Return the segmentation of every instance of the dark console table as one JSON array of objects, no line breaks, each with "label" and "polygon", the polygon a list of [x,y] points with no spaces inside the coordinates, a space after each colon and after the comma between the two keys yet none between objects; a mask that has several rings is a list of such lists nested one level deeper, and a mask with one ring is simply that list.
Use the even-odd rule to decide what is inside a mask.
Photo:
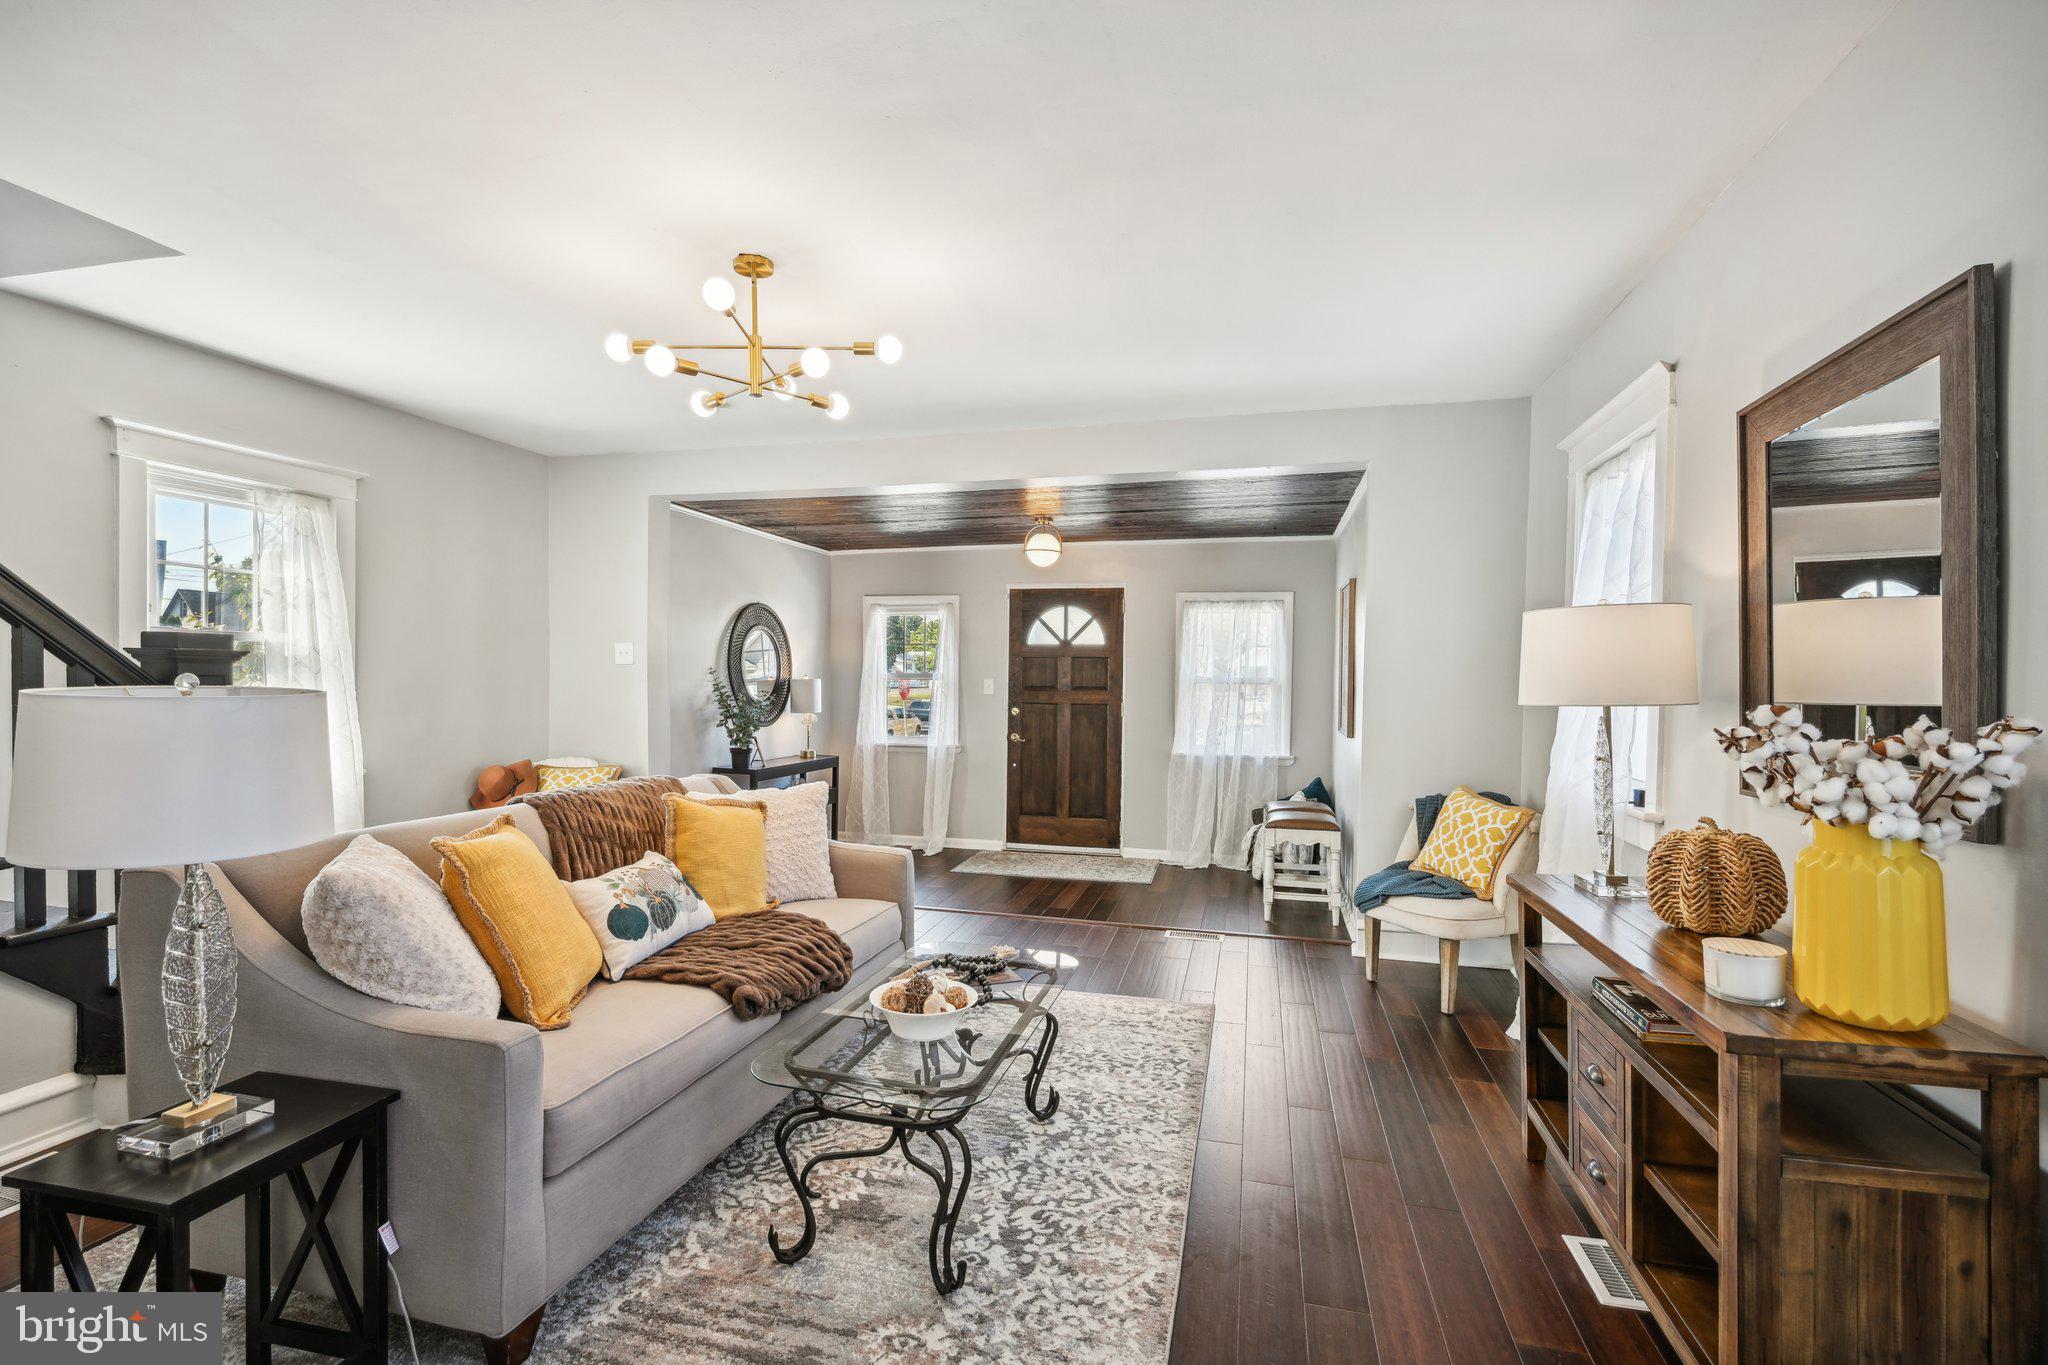
[{"label": "dark console table", "polygon": [[835,755],[820,754],[812,758],[792,757],[768,759],[759,764],[746,767],[714,767],[711,772],[729,778],[748,790],[790,779],[810,780],[810,775],[822,772],[830,774],[829,782],[828,817],[832,838],[838,838],[840,830],[839,811],[839,758]]},{"label": "dark console table", "polygon": [[[385,1250],[378,1230],[387,1218],[386,1118],[397,1091],[259,1071],[227,1083],[225,1090],[275,1099],[275,1117],[182,1159],[169,1161],[118,1152],[113,1131],[103,1131],[5,1175],[4,1184],[21,1191],[20,1232],[23,1290],[51,1291],[59,1264],[72,1291],[92,1292],[96,1287],[67,1215],[77,1213],[140,1226],[139,1241],[118,1289],[136,1291],[154,1262],[159,1292],[220,1288],[220,1279],[191,1268],[190,1229],[194,1220],[239,1198],[244,1200],[247,1358],[251,1365],[269,1361],[273,1345],[363,1362],[386,1360],[388,1330]],[[348,1327],[343,1330],[292,1321],[283,1313],[300,1274],[317,1251]],[[362,1256],[359,1281],[352,1287],[328,1225],[348,1171],[359,1165]],[[271,1192],[282,1176],[305,1225],[273,1288]],[[335,1158],[316,1192],[308,1167],[328,1153]]]}]

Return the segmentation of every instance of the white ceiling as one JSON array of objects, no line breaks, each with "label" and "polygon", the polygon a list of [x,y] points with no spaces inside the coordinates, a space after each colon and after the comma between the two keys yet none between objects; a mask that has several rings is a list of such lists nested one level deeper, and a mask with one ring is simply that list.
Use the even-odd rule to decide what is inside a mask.
[{"label": "white ceiling", "polygon": [[[105,315],[551,454],[677,450],[741,443],[1524,395],[1533,388],[1888,9],[1891,0],[1510,0],[902,3],[418,0],[0,1],[0,177],[185,254],[12,279],[3,287]],[[686,409],[692,384],[606,363],[597,344],[613,328],[672,339],[721,339],[697,288],[742,248],[777,258],[763,313],[769,338],[849,340],[895,330],[909,350],[899,367],[843,360],[830,379],[855,405],[844,425],[785,404],[744,403],[706,423]]]}]

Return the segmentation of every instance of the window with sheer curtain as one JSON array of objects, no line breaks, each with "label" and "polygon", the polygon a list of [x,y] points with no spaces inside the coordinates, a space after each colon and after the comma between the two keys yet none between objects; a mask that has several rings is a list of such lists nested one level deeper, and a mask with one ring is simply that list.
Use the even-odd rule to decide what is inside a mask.
[{"label": "window with sheer curtain", "polygon": [[897,842],[891,788],[891,749],[913,746],[925,749],[921,832],[909,841],[931,854],[943,849],[949,821],[954,769],[959,750],[959,599],[947,597],[863,599],[863,653],[855,739],[848,766],[845,812],[849,837],[857,842],[884,844]]},{"label": "window with sheer curtain", "polygon": [[[1673,451],[1676,369],[1657,361],[1558,444],[1565,458],[1567,521],[1564,600],[1573,606],[1651,602],[1663,600],[1663,559]],[[1560,708],[1545,793],[1540,866],[1543,871],[1574,872],[1605,864],[1606,847],[1599,835],[1594,786],[1598,708]],[[1618,807],[1615,834],[1624,843],[1647,851],[1661,831],[1662,749],[1658,708],[1616,708],[1613,713],[1614,794]]]},{"label": "window with sheer curtain", "polygon": [[121,632],[124,640],[138,640],[142,629],[175,628],[234,632],[241,655],[232,674],[236,684],[315,689],[326,694],[336,829],[359,829],[364,822],[364,775],[346,565],[352,558],[353,478],[260,453],[117,423],[123,522]]},{"label": "window with sheer curtain", "polygon": [[1179,596],[1174,741],[1169,767],[1169,842],[1173,859],[1183,865],[1244,867],[1252,810],[1277,794],[1279,769],[1289,752],[1292,594],[1183,594]]},{"label": "window with sheer curtain", "polygon": [[[1654,440],[1647,434],[1588,473],[1584,479],[1580,545],[1575,560],[1573,605],[1650,602],[1656,600],[1652,565],[1656,483]],[[1654,783],[1652,731],[1659,714],[1658,708],[1616,708],[1614,715],[1615,791],[1621,805],[1647,807]]]},{"label": "window with sheer curtain", "polygon": [[888,610],[884,612],[882,657],[883,691],[877,703],[883,708],[883,732],[891,743],[920,744],[927,742],[933,718],[933,686],[938,667],[943,621],[938,611]]},{"label": "window with sheer curtain", "polygon": [[[1571,606],[1658,601],[1658,441],[1654,433],[1643,433],[1620,450],[1574,473],[1575,538],[1571,559]],[[1598,833],[1594,773],[1599,708],[1560,708],[1548,779],[1542,837],[1543,867],[1552,870],[1604,865],[1605,849]],[[1642,836],[1629,840],[1631,820],[1639,827],[1654,819],[1659,797],[1659,711],[1655,708],[1616,707],[1611,713],[1615,804],[1628,814],[1618,815],[1616,837],[1642,844]]]}]

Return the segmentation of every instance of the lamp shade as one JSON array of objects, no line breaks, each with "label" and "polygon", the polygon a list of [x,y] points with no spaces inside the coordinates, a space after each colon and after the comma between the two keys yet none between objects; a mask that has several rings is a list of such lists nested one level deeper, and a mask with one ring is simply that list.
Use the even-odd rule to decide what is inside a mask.
[{"label": "lamp shade", "polygon": [[1773,607],[1772,700],[1788,703],[1867,705],[1938,705],[1942,700],[1942,599],[1936,595],[1822,599],[1777,604]]},{"label": "lamp shade", "polygon": [[1603,706],[1685,705],[1698,702],[1698,674],[1690,603],[1642,603],[1566,607],[1528,611],[1523,614],[1519,701],[1526,706]]},{"label": "lamp shade", "polygon": [[822,681],[814,677],[794,677],[791,681],[789,708],[799,715],[814,715],[823,712],[822,696]]},{"label": "lamp shade", "polygon": [[14,864],[43,869],[115,869],[227,860],[299,846],[334,834],[325,695],[319,690],[204,686],[186,694],[171,686],[34,689],[22,691],[15,725],[12,788],[5,854]]}]

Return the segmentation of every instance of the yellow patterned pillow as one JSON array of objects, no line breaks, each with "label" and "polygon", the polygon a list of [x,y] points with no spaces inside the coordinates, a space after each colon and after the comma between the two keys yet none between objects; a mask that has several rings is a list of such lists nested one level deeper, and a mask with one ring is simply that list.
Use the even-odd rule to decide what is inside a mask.
[{"label": "yellow patterned pillow", "polygon": [[603,952],[567,889],[537,845],[506,815],[464,836],[435,838],[431,845],[442,858],[442,887],[458,917],[497,978],[506,1007],[517,1018],[544,1030],[567,1026],[571,1012],[604,966]]},{"label": "yellow patterned pillow", "polygon": [[1532,810],[1494,802],[1461,785],[1447,796],[1424,848],[1411,864],[1412,870],[1450,877],[1464,883],[1479,897],[1491,900],[1495,878],[1502,856],[1534,816]]},{"label": "yellow patterned pillow", "polygon": [[536,764],[537,787],[542,792],[597,785],[618,780],[622,774],[622,767],[617,765],[564,766]]}]

